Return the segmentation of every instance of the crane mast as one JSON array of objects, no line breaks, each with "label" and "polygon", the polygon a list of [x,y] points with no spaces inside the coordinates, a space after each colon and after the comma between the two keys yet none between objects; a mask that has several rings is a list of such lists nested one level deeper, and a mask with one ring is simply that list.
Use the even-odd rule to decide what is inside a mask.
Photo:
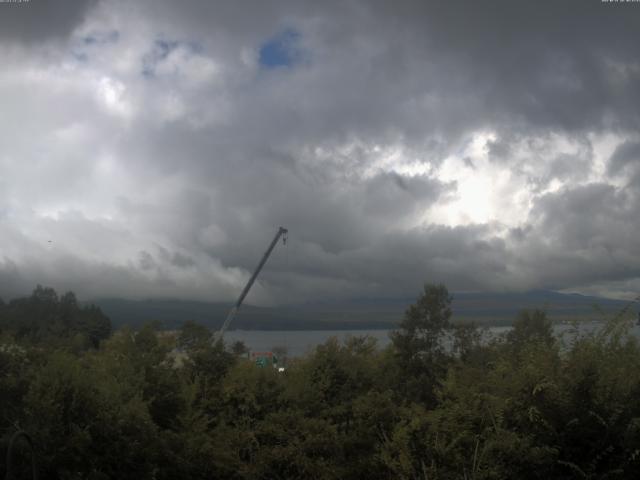
[{"label": "crane mast", "polygon": [[256,279],[259,273],[265,264],[281,236],[283,239],[283,244],[286,244],[286,237],[288,230],[280,226],[279,229],[259,263],[237,300],[229,312],[223,324],[218,333],[218,339],[222,339],[224,333],[229,325],[236,315],[244,299],[248,293]]}]

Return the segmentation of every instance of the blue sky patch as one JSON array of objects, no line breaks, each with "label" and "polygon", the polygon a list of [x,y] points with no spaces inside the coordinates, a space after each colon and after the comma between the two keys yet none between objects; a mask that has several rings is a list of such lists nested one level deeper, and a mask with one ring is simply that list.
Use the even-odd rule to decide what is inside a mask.
[{"label": "blue sky patch", "polygon": [[298,44],[300,37],[300,33],[293,29],[286,29],[262,44],[259,51],[259,62],[262,67],[267,68],[274,68],[291,66],[299,62],[301,54]]},{"label": "blue sky patch", "polygon": [[153,48],[144,56],[142,74],[146,77],[154,77],[156,66],[167,58],[171,52],[179,46],[180,42],[173,40],[158,39],[154,41]]},{"label": "blue sky patch", "polygon": [[156,68],[169,57],[174,50],[180,50],[185,55],[191,56],[204,55],[204,49],[202,44],[196,41],[186,41],[172,40],[161,38],[157,38],[153,43],[152,47],[144,56],[142,60],[142,75],[147,78],[153,78],[156,73]]},{"label": "blue sky patch", "polygon": [[97,45],[101,45],[118,42],[120,35],[119,30],[112,30],[110,31],[94,32],[82,38],[82,42],[88,46]]},{"label": "blue sky patch", "polygon": [[117,43],[120,39],[120,31],[113,29],[115,30],[94,31],[84,36],[74,38],[74,40],[70,50],[71,57],[77,62],[83,64],[88,63],[91,57],[97,49],[108,45]]}]

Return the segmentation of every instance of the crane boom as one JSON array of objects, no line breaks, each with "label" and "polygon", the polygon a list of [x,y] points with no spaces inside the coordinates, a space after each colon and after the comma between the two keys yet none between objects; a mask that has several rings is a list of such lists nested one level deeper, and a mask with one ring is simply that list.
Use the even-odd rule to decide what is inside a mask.
[{"label": "crane boom", "polygon": [[249,280],[242,291],[236,302],[229,312],[223,324],[218,333],[218,338],[221,339],[230,323],[234,318],[238,311],[244,299],[249,291],[273,250],[279,239],[284,235],[283,242],[286,242],[286,236],[288,230],[280,226],[279,229]]}]

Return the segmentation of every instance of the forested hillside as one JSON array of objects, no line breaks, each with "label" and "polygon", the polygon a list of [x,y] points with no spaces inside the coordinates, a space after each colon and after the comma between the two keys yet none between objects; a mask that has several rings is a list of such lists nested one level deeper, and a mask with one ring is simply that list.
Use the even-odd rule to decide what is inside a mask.
[{"label": "forested hillside", "polygon": [[[244,330],[322,330],[395,329],[405,310],[415,299],[401,298],[360,298],[330,301],[322,301],[264,307],[243,304],[240,315],[235,318],[230,328]],[[481,325],[503,326],[511,325],[518,312],[524,309],[543,308],[555,320],[567,320],[578,317],[582,319],[597,319],[623,308],[625,301],[540,290],[518,293],[460,292],[453,294],[452,319],[456,322],[475,322]],[[159,321],[164,329],[177,329],[186,321],[195,321],[217,331],[222,325],[233,304],[164,299],[130,300],[112,298],[95,300],[95,304],[109,316],[115,328],[126,325],[137,328],[150,321]]]},{"label": "forested hillside", "polygon": [[[6,470],[4,453],[13,434],[20,429],[32,438],[40,478],[63,479],[389,479],[520,479],[637,478],[640,464],[640,345],[628,332],[630,319],[620,314],[595,333],[575,334],[562,343],[552,335],[551,324],[543,311],[521,312],[509,333],[486,344],[472,325],[451,325],[451,298],[443,285],[426,285],[420,297],[408,308],[388,348],[378,349],[371,338],[351,338],[343,344],[331,339],[304,358],[290,359],[284,372],[250,362],[242,345],[214,343],[209,330],[189,321],[174,337],[157,331],[153,325],[110,332],[108,321],[97,308],[79,308],[71,293],[58,297],[53,290],[38,288],[31,297],[0,306],[0,475]],[[13,459],[14,478],[29,478],[30,459],[25,443],[17,442]],[[444,349],[442,339],[451,333],[454,337],[453,350]]]}]

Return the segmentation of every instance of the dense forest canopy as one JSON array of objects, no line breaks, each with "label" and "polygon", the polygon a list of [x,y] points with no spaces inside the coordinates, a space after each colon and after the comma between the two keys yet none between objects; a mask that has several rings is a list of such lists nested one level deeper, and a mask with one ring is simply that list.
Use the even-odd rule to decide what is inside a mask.
[{"label": "dense forest canopy", "polygon": [[0,299],[0,334],[10,335],[17,341],[25,341],[44,344],[58,344],[67,340],[71,340],[78,344],[89,344],[94,347],[98,346],[100,341],[110,336],[112,328],[110,320],[95,306],[80,306],[74,293],[68,292],[59,297],[52,288],[46,288],[38,285],[29,297],[15,299],[6,304]]},{"label": "dense forest canopy", "polygon": [[[109,321],[96,307],[80,307],[72,293],[59,296],[51,289],[38,287],[30,297],[0,304],[0,475],[6,468],[4,453],[14,432],[25,431],[33,441],[40,478],[65,479],[363,479],[440,479],[637,478],[640,464],[640,345],[629,333],[629,318],[619,315],[591,334],[577,330],[565,340],[553,336],[551,323],[543,311],[522,312],[510,333],[486,342],[474,326],[451,324],[451,296],[443,285],[426,285],[421,295],[406,312],[388,347],[381,350],[370,337],[353,337],[341,343],[332,338],[305,357],[288,359],[287,369],[261,368],[247,358],[243,344],[228,345],[216,340],[208,329],[188,321],[176,335],[167,335],[151,323],[135,331],[127,328],[112,332]],[[30,478],[27,444],[17,442],[13,454],[13,478]],[[444,348],[442,338],[453,336],[452,348]]]}]

